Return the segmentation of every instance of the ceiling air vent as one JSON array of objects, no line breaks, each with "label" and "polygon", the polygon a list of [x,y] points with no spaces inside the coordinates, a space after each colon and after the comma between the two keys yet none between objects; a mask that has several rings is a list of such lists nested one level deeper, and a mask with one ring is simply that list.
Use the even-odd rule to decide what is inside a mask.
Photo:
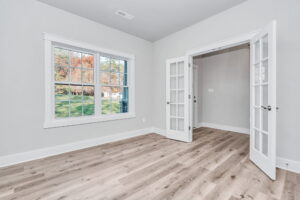
[{"label": "ceiling air vent", "polygon": [[115,14],[129,20],[131,20],[135,17],[134,16],[124,11],[119,10],[115,12]]}]

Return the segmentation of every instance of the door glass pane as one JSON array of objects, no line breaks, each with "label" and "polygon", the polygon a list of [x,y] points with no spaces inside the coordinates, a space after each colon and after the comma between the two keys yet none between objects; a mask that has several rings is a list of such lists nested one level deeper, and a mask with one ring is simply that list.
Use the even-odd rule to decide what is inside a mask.
[{"label": "door glass pane", "polygon": [[255,86],[255,106],[260,106],[260,86]]},{"label": "door glass pane", "polygon": [[263,133],[262,134],[262,153],[267,156],[268,156],[268,135]]},{"label": "door glass pane", "polygon": [[176,103],[177,102],[176,97],[176,91],[171,91],[170,98],[170,102],[172,103]]},{"label": "door glass pane", "polygon": [[170,75],[176,75],[176,63],[171,63],[170,68]]},{"label": "door glass pane", "polygon": [[184,78],[185,77],[181,76],[177,78],[178,82],[178,89],[183,89],[184,87]]},{"label": "door glass pane", "polygon": [[178,119],[178,129],[179,131],[183,131],[184,129],[184,120],[182,119]]},{"label": "door glass pane", "polygon": [[172,104],[171,106],[170,104],[170,112],[171,116],[176,116],[176,104]]},{"label": "door glass pane", "polygon": [[170,80],[170,88],[173,89],[177,89],[176,86],[176,77],[171,77]]},{"label": "door glass pane", "polygon": [[179,62],[178,65],[178,70],[177,74],[179,75],[183,75],[184,73],[184,62]]},{"label": "door glass pane", "polygon": [[259,62],[260,60],[260,46],[259,39],[256,43],[255,41],[254,48],[254,57],[255,55],[254,62],[255,64]]},{"label": "door glass pane", "polygon": [[178,117],[184,117],[184,105],[178,105]]},{"label": "door glass pane", "polygon": [[261,76],[262,82],[268,82],[268,60],[267,60],[262,63],[262,67]]},{"label": "door glass pane", "polygon": [[255,136],[254,140],[254,143],[255,149],[259,151],[260,149],[260,134],[256,129],[255,131],[254,138]]},{"label": "door glass pane", "polygon": [[184,91],[178,91],[178,103],[184,103]]},{"label": "door glass pane", "polygon": [[170,129],[175,130],[176,130],[176,118],[170,118]]},{"label": "door glass pane", "polygon": [[268,106],[268,85],[263,85],[262,90],[263,96],[262,105],[267,106]]},{"label": "door glass pane", "polygon": [[268,130],[268,117],[269,111],[264,109],[262,109],[262,116],[263,114],[262,118],[263,116],[262,122],[262,126],[263,130],[267,132]]},{"label": "door glass pane", "polygon": [[255,125],[254,123],[255,128],[260,129],[260,108],[255,108]]},{"label": "door glass pane", "polygon": [[263,37],[262,42],[262,56],[263,58],[267,58],[268,56],[268,35],[267,35]]},{"label": "door glass pane", "polygon": [[258,64],[255,65],[255,71],[254,69],[255,73],[254,71],[255,75],[254,73],[255,79],[255,84],[259,84],[260,82],[260,65]]}]

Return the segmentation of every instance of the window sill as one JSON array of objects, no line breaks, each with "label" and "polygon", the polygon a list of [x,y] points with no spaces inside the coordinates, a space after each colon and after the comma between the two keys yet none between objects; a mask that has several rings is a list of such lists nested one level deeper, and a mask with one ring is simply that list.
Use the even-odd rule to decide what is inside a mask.
[{"label": "window sill", "polygon": [[64,119],[56,119],[48,121],[45,121],[44,126],[45,129],[50,128],[60,127],[78,125],[92,123],[107,121],[117,120],[133,118],[137,117],[134,115],[136,114],[127,113],[123,114],[119,114],[104,116],[98,117],[94,116],[80,117]]}]

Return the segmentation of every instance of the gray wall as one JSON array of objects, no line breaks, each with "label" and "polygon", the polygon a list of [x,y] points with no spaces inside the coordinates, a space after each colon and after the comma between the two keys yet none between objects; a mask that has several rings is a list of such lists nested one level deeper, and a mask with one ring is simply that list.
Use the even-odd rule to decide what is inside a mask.
[{"label": "gray wall", "polygon": [[198,67],[198,108],[196,112],[198,115],[198,123],[213,123],[213,124],[230,126],[249,129],[250,105],[250,50],[248,45],[244,45],[196,57],[195,57],[193,61]]},{"label": "gray wall", "polygon": [[277,99],[279,108],[277,122],[277,150],[278,156],[300,161],[300,136],[299,132],[300,94],[300,65],[299,61],[300,43],[300,11],[299,13],[300,4],[300,0],[248,0],[248,1],[178,32],[158,41],[154,45],[154,75],[155,79],[154,86],[155,92],[154,104],[153,108],[155,113],[153,120],[154,126],[165,129],[165,60],[168,58],[183,56],[186,51],[221,40],[249,32],[263,27],[275,18],[278,23],[278,46],[277,91]]},{"label": "gray wall", "polygon": [[[34,0],[0,0],[0,68],[1,66],[0,79],[1,95],[0,102],[1,108],[0,123],[0,156],[79,141],[113,134],[133,130],[151,127],[152,123],[152,106],[148,106],[152,104],[152,76],[148,75],[152,73],[152,67],[153,44],[146,41],[130,35],[66,12],[39,2]],[[44,115],[44,53],[43,32],[53,33],[59,35],[72,39],[96,45],[105,48],[134,54],[136,57],[136,118],[66,127],[47,129],[43,129]],[[142,117],[146,117],[146,123],[141,122]]]}]

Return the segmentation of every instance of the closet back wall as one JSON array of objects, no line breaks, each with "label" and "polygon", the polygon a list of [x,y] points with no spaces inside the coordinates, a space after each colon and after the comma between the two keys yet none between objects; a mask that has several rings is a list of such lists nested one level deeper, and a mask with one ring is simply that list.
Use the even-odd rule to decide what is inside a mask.
[{"label": "closet back wall", "polygon": [[249,108],[250,104],[250,50],[248,45],[244,45],[208,54],[194,58],[194,62],[198,67],[198,110],[196,111],[198,115],[198,127],[202,124],[209,123],[217,125],[222,125],[249,129],[249,122],[250,112]]}]

